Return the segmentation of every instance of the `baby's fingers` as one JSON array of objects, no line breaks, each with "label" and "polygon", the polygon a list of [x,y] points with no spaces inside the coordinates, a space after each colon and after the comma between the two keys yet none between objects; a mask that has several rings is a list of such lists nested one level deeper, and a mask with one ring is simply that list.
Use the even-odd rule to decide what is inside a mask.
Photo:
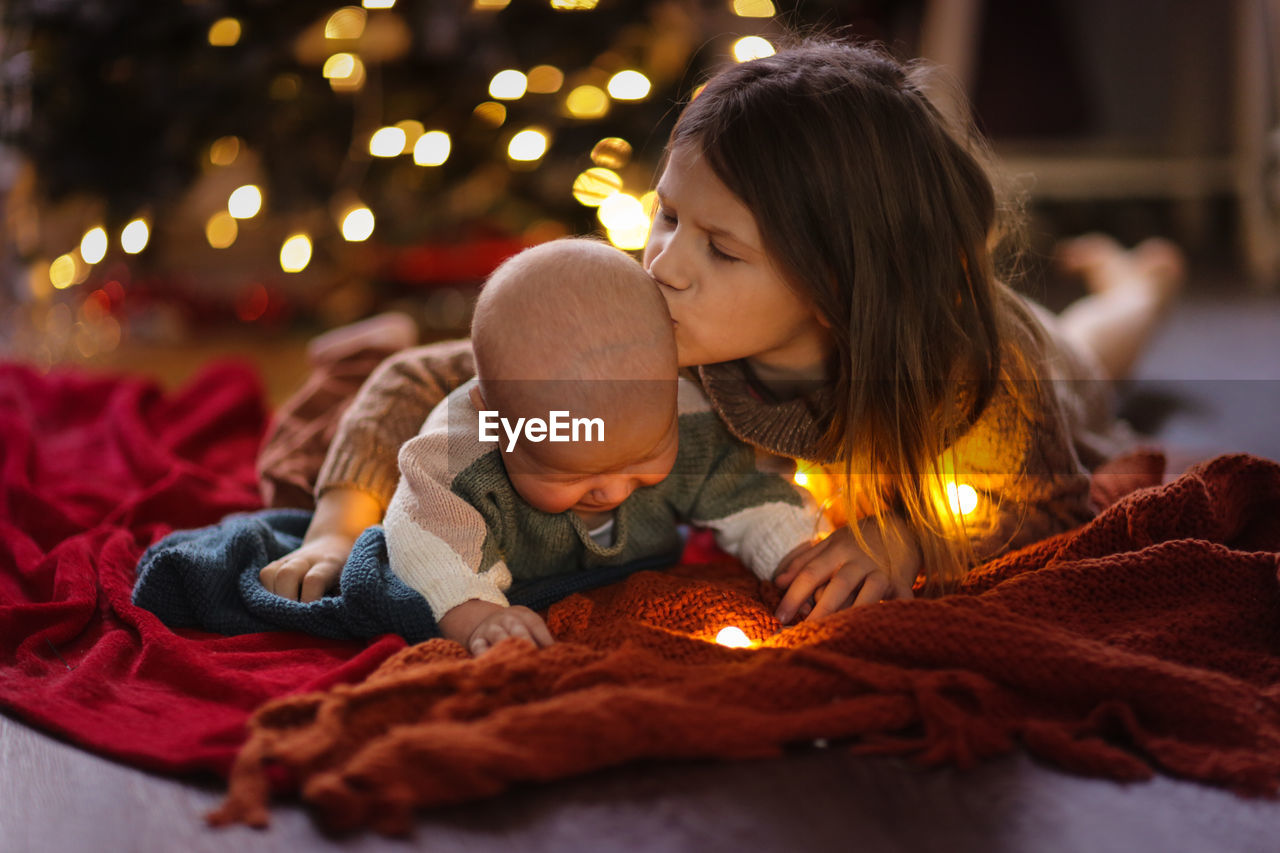
[{"label": "baby's fingers", "polygon": [[269,564],[260,571],[259,576],[260,581],[267,590],[280,597],[297,601],[303,577],[312,565],[306,558],[290,555],[282,558]]}]

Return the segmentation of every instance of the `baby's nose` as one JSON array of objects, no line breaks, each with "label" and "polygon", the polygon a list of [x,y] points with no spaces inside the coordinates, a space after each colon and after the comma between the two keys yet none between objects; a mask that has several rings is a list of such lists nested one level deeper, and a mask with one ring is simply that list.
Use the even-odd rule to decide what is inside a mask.
[{"label": "baby's nose", "polygon": [[594,492],[595,499],[602,503],[619,504],[625,500],[633,490],[631,479],[627,477],[618,477],[609,479],[597,486]]}]

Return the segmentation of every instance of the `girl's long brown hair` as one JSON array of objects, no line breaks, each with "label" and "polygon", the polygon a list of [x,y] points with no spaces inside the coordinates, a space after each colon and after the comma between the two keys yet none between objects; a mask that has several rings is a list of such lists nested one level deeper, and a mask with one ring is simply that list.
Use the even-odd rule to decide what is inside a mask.
[{"label": "girl's long brown hair", "polygon": [[948,450],[977,419],[1002,383],[1024,393],[1039,393],[1010,330],[1032,328],[1017,297],[996,279],[989,242],[997,227],[997,203],[991,180],[974,149],[975,134],[956,132],[922,92],[917,73],[877,49],[835,40],[809,39],[769,57],[740,64],[714,76],[680,116],[668,146],[696,145],[719,178],[755,215],[769,257],[830,326],[834,352],[829,371],[835,402],[814,459],[839,462],[847,479],[846,507],[867,507],[883,526],[889,512],[902,513],[916,534],[930,591],[945,589],[963,574],[974,558],[960,516],[939,499],[945,479],[956,475]]}]

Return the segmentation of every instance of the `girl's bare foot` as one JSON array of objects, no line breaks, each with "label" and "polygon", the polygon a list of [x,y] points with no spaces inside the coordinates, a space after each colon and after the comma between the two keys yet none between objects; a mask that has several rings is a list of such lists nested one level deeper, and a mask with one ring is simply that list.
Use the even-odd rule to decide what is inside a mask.
[{"label": "girl's bare foot", "polygon": [[1186,262],[1182,251],[1171,241],[1159,237],[1147,238],[1128,251],[1112,237],[1099,233],[1092,233],[1059,242],[1055,249],[1055,261],[1063,272],[1081,277],[1087,289],[1094,294],[1115,294],[1119,289],[1139,291],[1152,299],[1156,310],[1161,311],[1172,301],[1183,285],[1186,275]]},{"label": "girl's bare foot", "polygon": [[307,349],[309,358],[313,364],[332,362],[364,350],[381,350],[391,353],[414,346],[418,341],[418,330],[414,319],[403,312],[386,312],[324,333],[311,340]]}]

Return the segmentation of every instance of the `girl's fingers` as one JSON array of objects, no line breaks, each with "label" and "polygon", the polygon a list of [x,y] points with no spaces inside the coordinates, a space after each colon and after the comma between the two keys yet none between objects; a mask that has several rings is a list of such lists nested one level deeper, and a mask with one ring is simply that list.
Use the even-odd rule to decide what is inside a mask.
[{"label": "girl's fingers", "polygon": [[796,575],[826,551],[830,538],[825,539],[799,551],[784,568],[784,569],[775,576],[775,583],[779,586],[785,587],[790,585]]},{"label": "girl's fingers", "polygon": [[787,624],[793,619],[802,605],[811,598],[819,587],[828,582],[831,576],[838,566],[826,566],[823,561],[819,560],[810,562],[790,580],[782,599],[775,613],[775,617],[782,623]]},{"label": "girl's fingers", "polygon": [[812,610],[805,621],[821,619],[837,611],[843,607],[861,580],[855,573],[847,569],[836,573],[826,585],[820,596],[816,597]]},{"label": "girl's fingers", "polygon": [[878,603],[886,598],[886,594],[891,592],[891,585],[889,580],[882,572],[874,572],[867,576],[853,603],[854,607],[863,606]]}]

